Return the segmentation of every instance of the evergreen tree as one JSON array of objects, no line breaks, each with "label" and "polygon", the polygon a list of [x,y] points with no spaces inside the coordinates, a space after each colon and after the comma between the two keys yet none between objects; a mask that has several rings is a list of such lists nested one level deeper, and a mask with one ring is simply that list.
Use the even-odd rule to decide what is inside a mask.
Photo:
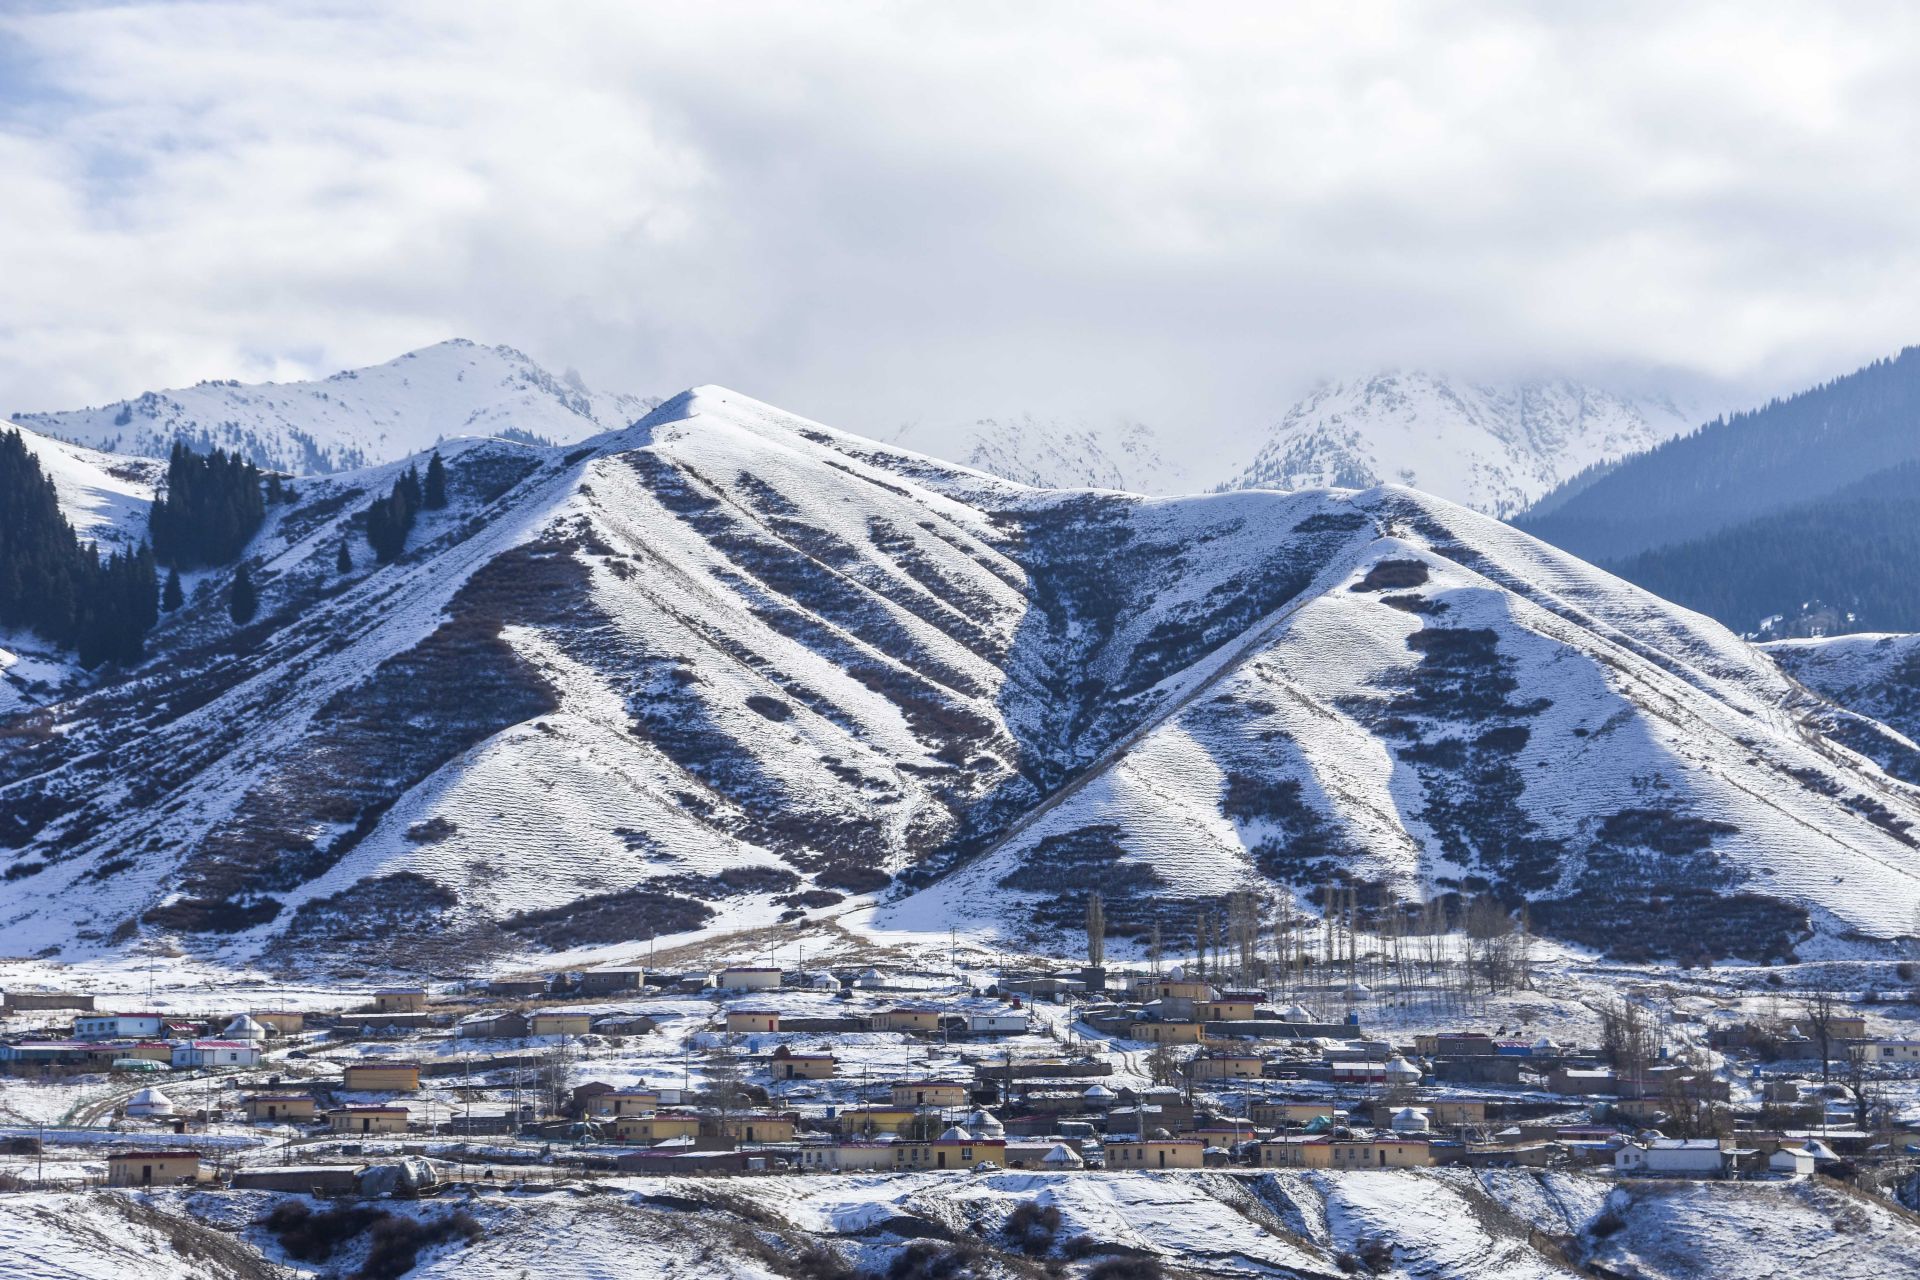
[{"label": "evergreen tree", "polygon": [[374,501],[367,511],[367,538],[379,564],[390,564],[404,551],[406,538],[413,524],[423,496],[418,470],[412,467],[395,482],[387,497]]},{"label": "evergreen tree", "polygon": [[238,568],[232,584],[229,609],[231,620],[237,625],[244,625],[254,617],[258,606],[257,594],[247,566],[244,562]]},{"label": "evergreen tree", "polygon": [[162,608],[169,613],[177,609],[183,604],[183,592],[177,568],[170,568],[165,584],[162,600]]},{"label": "evergreen tree", "polygon": [[175,567],[223,564],[235,559],[265,517],[260,470],[238,456],[217,448],[207,455],[196,454],[182,442],[176,441],[170,453],[165,494],[154,502],[149,519],[150,534],[157,557]]},{"label": "evergreen tree", "polygon": [[417,466],[410,466],[400,479],[398,487],[406,508],[406,522],[410,528],[415,513],[422,507],[424,499],[423,487]]},{"label": "evergreen tree", "polygon": [[425,476],[424,495],[424,506],[428,509],[444,509],[448,504],[445,469],[440,456],[436,450],[431,456]]},{"label": "evergreen tree", "polygon": [[351,571],[353,567],[353,562],[349,547],[348,540],[343,539],[339,546],[336,561],[336,570],[341,573],[346,573]]}]

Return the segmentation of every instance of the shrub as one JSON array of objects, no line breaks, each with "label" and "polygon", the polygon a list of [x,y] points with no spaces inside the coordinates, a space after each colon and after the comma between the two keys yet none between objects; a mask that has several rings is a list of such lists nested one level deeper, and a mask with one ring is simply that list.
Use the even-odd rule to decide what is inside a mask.
[{"label": "shrub", "polygon": [[1087,1274],[1087,1280],[1162,1280],[1164,1272],[1158,1259],[1148,1256],[1111,1257],[1095,1265]]},{"label": "shrub", "polygon": [[357,1236],[369,1226],[389,1216],[385,1211],[364,1206],[356,1206],[315,1213],[302,1201],[288,1200],[276,1206],[265,1221],[268,1229],[273,1232],[288,1255],[301,1261],[320,1262],[327,1260],[340,1246]]},{"label": "shrub", "polygon": [[944,1245],[928,1240],[917,1240],[908,1245],[894,1260],[887,1271],[887,1280],[957,1280],[979,1274],[984,1269],[985,1257],[981,1250],[969,1244]]},{"label": "shrub", "polygon": [[1061,1213],[1055,1205],[1042,1205],[1037,1201],[1030,1200],[1019,1203],[1011,1213],[1004,1228],[1004,1234],[1015,1247],[1030,1255],[1040,1255],[1050,1250],[1061,1225]]},{"label": "shrub", "polygon": [[479,1222],[464,1211],[456,1211],[440,1218],[428,1220],[392,1215],[384,1216],[373,1225],[371,1247],[366,1261],[354,1280],[397,1280],[413,1268],[421,1250],[456,1239],[470,1242],[482,1233]]},{"label": "shrub", "polygon": [[785,1272],[799,1280],[856,1280],[857,1272],[836,1251],[816,1243],[785,1263]]}]

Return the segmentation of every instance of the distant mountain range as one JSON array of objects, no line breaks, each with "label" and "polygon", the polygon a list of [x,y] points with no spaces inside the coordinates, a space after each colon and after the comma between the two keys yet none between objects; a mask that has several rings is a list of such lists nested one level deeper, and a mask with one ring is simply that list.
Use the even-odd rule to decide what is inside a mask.
[{"label": "distant mountain range", "polygon": [[389,461],[426,449],[445,438],[464,435],[500,436],[542,443],[565,443],[629,424],[658,401],[594,391],[575,375],[554,376],[518,350],[455,339],[414,351],[377,366],[344,371],[319,381],[251,384],[223,381],[146,394],[91,409],[19,414],[17,420],[40,433],[112,453],[164,458],[176,438],[203,452],[220,446],[264,467],[295,474],[331,473]]},{"label": "distant mountain range", "polygon": [[1152,501],[1125,493],[1035,490],[798,418],[721,387],[678,395],[633,426],[556,448],[478,439],[444,445],[449,506],[425,511],[397,562],[373,566],[364,513],[407,463],[302,480],[245,548],[259,614],[231,623],[227,567],[204,572],[148,638],[148,659],[110,682],[0,717],[0,911],[11,950],[74,959],[150,942],[287,967],[450,969],[843,910],[877,893],[879,928],[943,930],[956,921],[1055,946],[1083,925],[1086,891],[1100,887],[1116,938],[1183,937],[1200,909],[1239,889],[1308,896],[1334,880],[1374,903],[1486,892],[1530,904],[1539,931],[1628,956],[1831,954],[1883,945],[1907,930],[1920,897],[1916,794],[1804,727],[1820,703],[1728,632],[1466,508],[1410,490],[1254,492]]},{"label": "distant mountain range", "polygon": [[1121,421],[1104,427],[1025,414],[1001,419],[985,418],[958,425],[934,426],[919,424],[905,426],[887,442],[1036,488],[1096,488],[1154,495],[1190,493],[1199,482],[1187,464],[1168,456],[1167,447],[1155,431],[1144,423]]},{"label": "distant mountain range", "polygon": [[1630,397],[1561,378],[1485,385],[1416,370],[1329,384],[1289,409],[1247,466],[1220,487],[1227,489],[1367,488],[1383,483],[1404,484],[1501,518],[1514,515],[1578,473],[1652,447],[1695,424],[1694,408],[1668,397]]},{"label": "distant mountain range", "polygon": [[1920,348],[1912,349],[1758,410],[1726,416],[1632,458],[1575,478],[1518,518],[1519,527],[1585,559],[1602,563],[1667,598],[1705,611],[1742,632],[1758,632],[1776,614],[1786,629],[1920,629],[1920,591],[1911,568],[1920,545]]}]

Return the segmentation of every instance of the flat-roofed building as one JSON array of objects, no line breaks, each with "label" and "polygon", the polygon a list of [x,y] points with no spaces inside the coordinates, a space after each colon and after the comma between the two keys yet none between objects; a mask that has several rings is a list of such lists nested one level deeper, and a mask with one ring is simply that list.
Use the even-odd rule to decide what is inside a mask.
[{"label": "flat-roofed building", "polygon": [[347,1106],[330,1109],[327,1113],[329,1128],[336,1133],[364,1135],[407,1132],[411,1115],[405,1106]]},{"label": "flat-roofed building", "polygon": [[170,1186],[199,1179],[202,1171],[201,1154],[194,1151],[172,1150],[115,1151],[108,1154],[108,1185],[116,1187],[141,1186]]},{"label": "flat-roofed building", "polygon": [[303,1094],[253,1094],[244,1099],[243,1106],[249,1121],[286,1122],[298,1121],[309,1122],[318,1116],[317,1102],[313,1097]]},{"label": "flat-roofed building", "polygon": [[374,1092],[411,1092],[420,1088],[420,1066],[417,1062],[385,1060],[353,1063],[343,1067],[342,1088],[349,1091]]}]

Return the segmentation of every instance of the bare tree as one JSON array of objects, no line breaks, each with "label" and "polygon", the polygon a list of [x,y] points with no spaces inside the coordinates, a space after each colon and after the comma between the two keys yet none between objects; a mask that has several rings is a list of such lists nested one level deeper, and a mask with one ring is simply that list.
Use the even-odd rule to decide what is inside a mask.
[{"label": "bare tree", "polygon": [[1806,993],[1802,1010],[1806,1033],[1813,1042],[1820,1056],[1822,1082],[1829,1082],[1831,1076],[1830,1049],[1834,1034],[1834,1022],[1840,1015],[1840,1002],[1837,993],[1824,986],[1817,986]]},{"label": "bare tree", "polygon": [[1096,889],[1088,896],[1086,918],[1088,964],[1095,969],[1102,967],[1104,959],[1104,941],[1105,931],[1103,895]]},{"label": "bare tree", "polygon": [[1176,1077],[1179,1067],[1179,1062],[1170,1045],[1164,1041],[1157,1041],[1147,1055],[1146,1064],[1149,1077],[1154,1085],[1160,1086],[1171,1084]]},{"label": "bare tree", "polygon": [[1160,975],[1162,964],[1162,946],[1161,925],[1157,916],[1152,924],[1148,953],[1150,971],[1156,978]]},{"label": "bare tree", "polygon": [[1642,1072],[1657,1054],[1657,1036],[1644,1010],[1628,1001],[1616,999],[1601,1007],[1602,1050],[1618,1072],[1637,1075]]}]

